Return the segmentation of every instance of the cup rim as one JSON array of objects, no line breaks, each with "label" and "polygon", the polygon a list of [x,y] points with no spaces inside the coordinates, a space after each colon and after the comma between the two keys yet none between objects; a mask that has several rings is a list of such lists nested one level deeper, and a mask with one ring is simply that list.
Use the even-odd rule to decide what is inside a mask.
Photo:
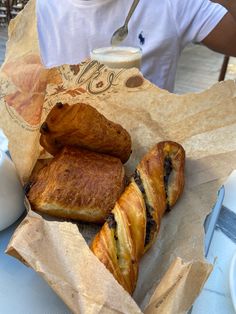
[{"label": "cup rim", "polygon": [[106,51],[128,51],[134,53],[139,53],[139,52],[141,53],[142,51],[140,47],[132,46],[107,46],[105,47],[101,47],[92,49],[92,51],[90,52],[97,54],[95,53],[100,53]]},{"label": "cup rim", "polygon": [[[89,56],[93,59],[99,60],[98,59],[105,62],[107,61],[114,60],[114,62],[130,61],[143,58],[142,57],[142,52],[141,48],[137,47],[125,46],[118,46],[112,47],[113,46],[108,46],[106,47],[96,48],[91,51]],[[111,53],[115,51],[115,52],[120,51],[127,51],[131,54],[123,55],[113,54]],[[108,52],[108,54],[104,54],[104,52]]]}]

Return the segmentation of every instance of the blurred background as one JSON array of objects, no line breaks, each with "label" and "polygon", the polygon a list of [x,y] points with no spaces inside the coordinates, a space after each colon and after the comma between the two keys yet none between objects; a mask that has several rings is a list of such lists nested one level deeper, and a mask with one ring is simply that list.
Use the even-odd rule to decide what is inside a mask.
[{"label": "blurred background", "polygon": [[[178,66],[175,88],[175,93],[180,94],[191,92],[199,92],[208,88],[217,82],[226,79],[236,79],[236,58],[225,56],[214,52],[199,44],[194,45],[192,44],[187,46],[181,56]],[[17,15],[24,7],[27,4],[28,0],[0,0],[0,64],[4,62],[6,43],[8,38],[7,29],[9,21]]]}]

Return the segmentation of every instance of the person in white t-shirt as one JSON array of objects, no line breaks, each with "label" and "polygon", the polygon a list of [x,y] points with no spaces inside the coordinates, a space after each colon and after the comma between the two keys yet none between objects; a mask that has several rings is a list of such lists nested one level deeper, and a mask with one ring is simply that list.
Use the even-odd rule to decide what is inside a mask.
[{"label": "person in white t-shirt", "polygon": [[[220,0],[216,1],[204,0],[140,0],[135,12],[129,23],[129,34],[121,45],[128,46],[138,46],[142,49],[143,57],[141,70],[144,76],[159,87],[173,91],[177,62],[183,49],[188,43],[195,42],[202,43],[214,50],[224,54],[236,56],[236,0]],[[48,68],[64,64],[76,64],[89,57],[91,49],[109,46],[111,37],[114,31],[122,25],[133,0],[37,0],[37,24],[41,57],[43,64]]]}]

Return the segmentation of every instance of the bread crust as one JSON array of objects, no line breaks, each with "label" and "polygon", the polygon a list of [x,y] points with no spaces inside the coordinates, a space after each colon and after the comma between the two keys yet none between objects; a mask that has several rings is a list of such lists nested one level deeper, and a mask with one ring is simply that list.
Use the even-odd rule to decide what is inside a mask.
[{"label": "bread crust", "polygon": [[88,104],[83,103],[79,103],[72,105],[57,103],[51,110],[48,115],[40,130],[41,134],[40,139],[40,143],[50,154],[55,155],[65,146],[73,146],[82,148],[96,152],[110,155],[119,158],[124,163],[128,160],[131,153],[131,138],[129,134],[122,126],[107,119],[93,107]]},{"label": "bread crust", "polygon": [[146,154],[137,167],[134,175],[130,183],[116,203],[107,221],[96,236],[91,245],[91,249],[98,258],[111,272],[119,283],[132,295],[135,288],[138,276],[138,265],[140,260],[143,255],[152,245],[156,239],[159,230],[162,217],[164,213],[172,208],[183,192],[184,184],[184,176],[185,154],[183,147],[179,144],[171,141],[165,141],[157,144]]},{"label": "bread crust", "polygon": [[31,205],[34,210],[54,216],[89,222],[102,223],[106,218],[114,206],[116,201],[124,190],[125,178],[125,174],[123,166],[119,159],[108,155],[100,154],[72,147],[65,147],[62,151],[51,160],[48,165],[42,168],[37,175],[34,175],[33,181],[27,195]]}]

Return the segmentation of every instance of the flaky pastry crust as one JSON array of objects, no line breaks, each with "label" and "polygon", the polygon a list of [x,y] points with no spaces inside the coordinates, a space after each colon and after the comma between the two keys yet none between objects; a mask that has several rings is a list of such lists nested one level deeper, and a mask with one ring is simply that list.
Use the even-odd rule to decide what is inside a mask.
[{"label": "flaky pastry crust", "polygon": [[130,183],[116,203],[114,208],[100,231],[95,237],[91,245],[91,249],[98,258],[110,271],[121,285],[131,294],[135,288],[138,276],[138,265],[141,258],[154,242],[157,236],[163,214],[171,209],[179,198],[182,193],[184,186],[184,175],[185,153],[183,148],[180,144],[170,141],[166,141],[157,144],[147,153],[137,167],[134,175]]},{"label": "flaky pastry crust", "polygon": [[33,180],[30,184],[27,195],[31,205],[32,209],[52,216],[97,223],[102,223],[106,218],[124,189],[125,175],[123,165],[119,159],[108,155],[100,154],[76,148],[66,147],[65,148],[34,176]]},{"label": "flaky pastry crust", "polygon": [[122,126],[107,119],[93,107],[88,104],[80,103],[72,105],[57,103],[49,113],[45,121],[42,125],[40,131],[41,132],[40,143],[45,149],[48,152],[53,155],[57,154],[63,146],[73,146],[82,148],[96,152],[110,155],[119,158],[124,163],[128,160],[131,153],[131,138],[129,134]]}]

